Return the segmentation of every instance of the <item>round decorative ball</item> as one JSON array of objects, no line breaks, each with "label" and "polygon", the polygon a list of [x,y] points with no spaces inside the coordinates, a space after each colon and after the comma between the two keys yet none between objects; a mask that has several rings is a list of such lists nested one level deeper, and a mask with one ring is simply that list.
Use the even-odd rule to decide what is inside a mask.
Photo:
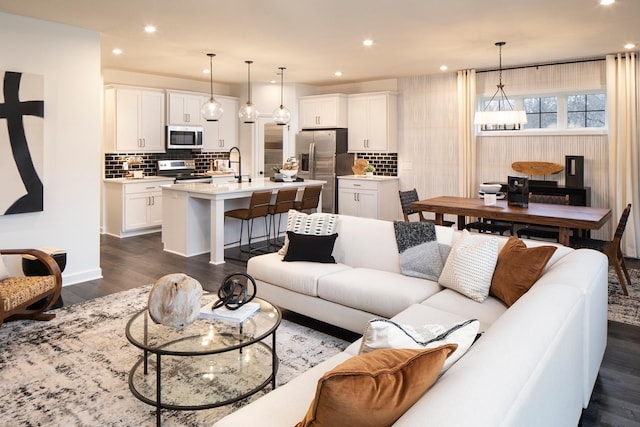
[{"label": "round decorative ball", "polygon": [[182,273],[175,273],[166,275],[157,280],[150,291],[148,303],[148,308],[151,319],[157,323],[181,329],[195,321],[199,315],[201,304],[200,300],[203,294],[203,289],[200,283],[193,278]]}]

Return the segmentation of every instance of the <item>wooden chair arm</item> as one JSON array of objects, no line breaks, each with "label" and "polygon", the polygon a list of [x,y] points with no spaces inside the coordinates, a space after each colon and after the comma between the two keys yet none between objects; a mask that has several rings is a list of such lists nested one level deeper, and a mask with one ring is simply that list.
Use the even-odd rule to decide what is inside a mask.
[{"label": "wooden chair arm", "polygon": [[0,255],[32,255],[45,264],[51,275],[53,275],[56,277],[56,281],[61,288],[62,282],[62,274],[59,266],[52,256],[41,250],[35,249],[0,249]]}]

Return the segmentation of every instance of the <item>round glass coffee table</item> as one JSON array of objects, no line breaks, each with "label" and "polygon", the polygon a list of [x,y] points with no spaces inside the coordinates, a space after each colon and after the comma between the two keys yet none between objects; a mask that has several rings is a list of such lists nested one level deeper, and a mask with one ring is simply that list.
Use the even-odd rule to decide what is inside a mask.
[{"label": "round glass coffee table", "polygon": [[[126,327],[126,336],[131,343],[143,350],[143,355],[133,366],[129,375],[129,387],[134,396],[147,404],[156,406],[156,425],[161,426],[161,409],[196,410],[212,408],[232,403],[252,395],[270,384],[275,388],[279,360],[276,353],[276,330],[282,319],[281,311],[277,307],[262,299],[256,298],[251,302],[259,304],[259,309],[242,322],[202,318],[182,329],[156,324],[149,316],[147,309],[140,311],[131,318]],[[201,301],[203,306],[217,301],[217,295],[205,293]],[[265,340],[271,335],[271,345]]]}]

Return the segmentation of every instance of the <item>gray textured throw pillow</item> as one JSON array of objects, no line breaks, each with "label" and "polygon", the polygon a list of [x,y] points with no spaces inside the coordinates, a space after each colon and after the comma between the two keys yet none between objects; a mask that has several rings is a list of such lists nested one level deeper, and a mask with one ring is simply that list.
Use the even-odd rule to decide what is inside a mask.
[{"label": "gray textured throw pillow", "polygon": [[400,264],[401,270],[404,275],[437,281],[441,273],[447,259],[451,246],[437,242],[435,227],[432,223],[424,222],[409,222],[395,221],[394,227],[398,249],[400,256]]}]

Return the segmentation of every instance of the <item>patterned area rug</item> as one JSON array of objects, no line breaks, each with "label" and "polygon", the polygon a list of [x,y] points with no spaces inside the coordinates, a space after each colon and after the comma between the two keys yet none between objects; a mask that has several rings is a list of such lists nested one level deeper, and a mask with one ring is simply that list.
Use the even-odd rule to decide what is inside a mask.
[{"label": "patterned area rug", "polygon": [[[49,322],[17,321],[6,323],[0,327],[0,419],[2,425],[31,426],[155,426],[155,409],[134,397],[128,387],[128,372],[141,355],[141,351],[128,342],[125,336],[125,326],[131,316],[145,307],[150,287],[145,286],[58,310],[56,318]],[[277,332],[277,352],[281,360],[277,377],[278,384],[282,385],[318,363],[343,350],[349,343],[311,329],[283,320]],[[182,411],[162,410],[163,426],[198,426],[211,425],[220,418],[270,390],[268,385],[266,390],[235,404],[213,409],[196,411]]]},{"label": "patterned area rug", "polygon": [[625,296],[622,291],[615,269],[609,268],[609,301],[608,318],[611,320],[633,325],[640,326],[640,270],[636,269],[628,269],[631,280],[631,286],[627,286],[629,295]]}]

